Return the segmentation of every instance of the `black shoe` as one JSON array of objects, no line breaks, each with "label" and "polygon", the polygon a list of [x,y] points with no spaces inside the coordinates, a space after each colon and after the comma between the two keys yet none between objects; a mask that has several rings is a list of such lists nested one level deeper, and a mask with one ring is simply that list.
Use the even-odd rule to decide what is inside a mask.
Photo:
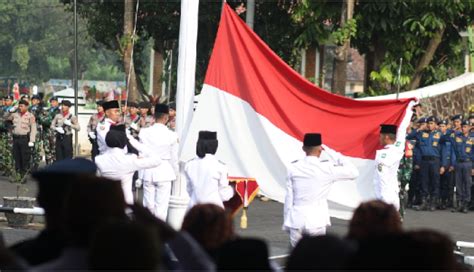
[{"label": "black shoe", "polygon": [[461,212],[464,213],[468,213],[468,207],[469,203],[468,202],[464,202],[462,206]]}]

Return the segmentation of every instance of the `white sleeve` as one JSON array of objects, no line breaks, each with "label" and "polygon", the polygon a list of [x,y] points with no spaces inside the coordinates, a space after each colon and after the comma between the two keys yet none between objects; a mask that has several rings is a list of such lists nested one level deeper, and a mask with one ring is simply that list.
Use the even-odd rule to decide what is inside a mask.
[{"label": "white sleeve", "polygon": [[155,156],[154,156],[139,158],[135,155],[134,154],[134,159],[132,159],[132,163],[134,166],[134,171],[145,169],[152,168],[159,166],[162,162],[160,158]]},{"label": "white sleeve", "polygon": [[288,172],[286,180],[286,193],[284,205],[284,221],[286,221],[286,219],[293,205],[293,193],[292,182],[291,169],[288,169]]},{"label": "white sleeve", "polygon": [[170,162],[175,172],[176,176],[178,176],[179,172],[179,167],[178,163],[179,163],[178,159],[179,145],[178,138],[176,133],[172,132],[171,145],[171,157]]},{"label": "white sleeve", "polygon": [[332,173],[335,181],[340,180],[351,180],[356,179],[359,175],[359,171],[355,165],[349,160],[350,159],[342,154],[331,149],[325,145],[322,145],[325,151],[333,161],[334,165],[332,168]]},{"label": "white sleeve", "polygon": [[186,163],[184,171],[184,173],[186,184],[186,188],[187,192],[190,197],[192,196],[193,189],[193,185],[191,180],[188,174],[188,163]]},{"label": "white sleeve", "polygon": [[97,137],[97,141],[98,147],[100,154],[103,154],[107,149],[107,147],[105,143],[105,138],[107,132],[109,132],[105,129],[100,129],[100,125],[98,125],[96,129]]},{"label": "white sleeve", "polygon": [[219,182],[218,180],[219,188],[219,193],[222,201],[227,201],[232,198],[234,194],[234,190],[232,188],[229,184],[228,177],[228,171],[226,166],[222,165],[221,170],[221,174]]}]

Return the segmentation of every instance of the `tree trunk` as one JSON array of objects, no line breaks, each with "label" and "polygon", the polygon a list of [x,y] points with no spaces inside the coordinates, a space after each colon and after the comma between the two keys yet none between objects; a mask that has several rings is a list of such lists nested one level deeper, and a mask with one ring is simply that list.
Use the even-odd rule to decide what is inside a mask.
[{"label": "tree trunk", "polygon": [[[339,94],[344,96],[347,77],[347,58],[348,50],[350,46],[350,38],[348,38],[342,46],[337,46],[335,50],[334,67],[333,71],[332,86],[331,88],[333,93]],[[348,20],[352,19],[353,15],[354,5],[354,0],[344,0],[341,13],[341,27],[343,27]]]},{"label": "tree trunk", "polygon": [[156,48],[152,51],[154,52],[153,69],[153,73],[152,77],[153,83],[152,95],[161,97],[162,95],[162,85],[163,63],[163,49],[160,49]]},{"label": "tree trunk", "polygon": [[435,53],[441,42],[445,31],[445,27],[444,27],[437,30],[437,31],[430,40],[424,54],[423,55],[418,63],[416,68],[412,79],[408,87],[408,90],[413,90],[419,87],[424,69],[429,65],[433,58]]},{"label": "tree trunk", "polygon": [[246,20],[246,24],[252,29],[254,28],[255,6],[255,0],[247,0]]},{"label": "tree trunk", "polygon": [[124,0],[124,19],[123,28],[125,43],[123,50],[123,61],[124,69],[126,77],[128,90],[128,99],[131,101],[139,101],[139,94],[138,92],[136,75],[134,67],[132,60],[132,51],[133,49],[132,38],[134,26],[134,0]]},{"label": "tree trunk", "polygon": [[386,51],[386,48],[383,42],[381,42],[377,37],[372,40],[372,47],[370,51],[365,55],[365,74],[364,91],[366,91],[370,88],[376,89],[380,86],[375,86],[373,81],[372,83],[370,77],[370,73],[374,71],[379,71],[382,63],[384,59]]}]

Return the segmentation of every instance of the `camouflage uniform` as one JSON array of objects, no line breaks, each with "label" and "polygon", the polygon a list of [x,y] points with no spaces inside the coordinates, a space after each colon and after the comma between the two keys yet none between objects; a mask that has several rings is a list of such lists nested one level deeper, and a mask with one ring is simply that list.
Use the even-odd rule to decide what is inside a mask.
[{"label": "camouflage uniform", "polygon": [[413,168],[413,156],[407,157],[406,154],[405,154],[400,162],[398,173],[398,178],[400,186],[399,196],[400,200],[400,213],[403,218],[407,204],[408,198],[408,194],[406,190],[406,187],[409,183],[411,179]]},{"label": "camouflage uniform", "polygon": [[2,106],[0,113],[0,157],[2,158],[0,161],[0,171],[6,176],[10,176],[13,172],[14,166],[14,162],[13,155],[11,151],[11,147],[13,146],[12,130],[13,126],[12,122],[6,118],[10,109],[13,107],[11,106]]},{"label": "camouflage uniform", "polygon": [[50,164],[54,162],[55,158],[55,135],[54,131],[50,128],[52,121],[57,114],[60,113],[59,107],[51,107],[47,110],[43,111],[43,115],[41,119],[41,123],[43,131],[42,134],[42,139],[45,156],[46,164]]},{"label": "camouflage uniform", "polygon": [[43,129],[41,125],[41,119],[43,115],[43,107],[40,105],[32,105],[34,106],[30,106],[29,111],[35,116],[36,120],[37,128],[37,132],[32,155],[32,170],[37,170],[42,159],[41,154],[41,148],[44,144],[43,143],[43,133],[44,133]]}]

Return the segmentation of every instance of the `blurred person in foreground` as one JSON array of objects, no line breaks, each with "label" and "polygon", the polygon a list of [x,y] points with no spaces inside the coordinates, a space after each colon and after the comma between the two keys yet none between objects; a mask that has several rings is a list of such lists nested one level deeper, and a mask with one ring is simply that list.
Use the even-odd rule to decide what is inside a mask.
[{"label": "blurred person in foreground", "polygon": [[97,168],[94,163],[85,159],[77,158],[58,161],[32,174],[33,178],[37,181],[38,187],[37,199],[39,206],[43,208],[45,212],[45,228],[34,238],[23,241],[16,244],[11,247],[12,251],[30,265],[35,266],[52,260],[58,258],[67,243],[65,236],[65,224],[64,219],[66,198],[69,194],[69,191],[73,180],[79,176],[94,176],[97,170]]}]

